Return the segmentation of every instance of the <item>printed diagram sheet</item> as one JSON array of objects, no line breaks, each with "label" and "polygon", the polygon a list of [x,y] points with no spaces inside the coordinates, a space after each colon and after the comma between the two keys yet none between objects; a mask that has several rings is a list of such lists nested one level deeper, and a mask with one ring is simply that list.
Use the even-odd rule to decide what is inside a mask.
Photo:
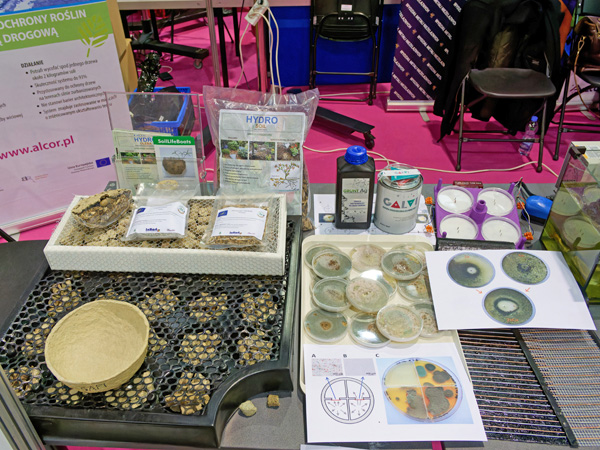
[{"label": "printed diagram sheet", "polygon": [[304,348],[304,360],[306,391],[306,418],[309,443],[328,442],[443,441],[486,441],[486,436],[476,402],[471,383],[454,344],[446,343],[420,343],[408,347],[400,348],[365,349],[354,346],[330,346],[306,344]]},{"label": "printed diagram sheet", "polygon": [[499,250],[486,250],[475,253],[468,251],[428,252],[426,256],[435,311],[439,329],[458,329],[511,327],[577,329],[596,329],[583,296],[561,253],[549,251]]},{"label": "printed diagram sheet", "polygon": [[303,155],[302,151],[306,118],[305,114],[297,112],[276,113],[261,111],[231,110],[221,110],[219,118],[219,147],[220,151],[219,166],[219,184],[227,189],[242,193],[253,192],[263,192],[284,193],[286,197],[288,213],[297,215],[301,214],[302,181],[303,177]]}]

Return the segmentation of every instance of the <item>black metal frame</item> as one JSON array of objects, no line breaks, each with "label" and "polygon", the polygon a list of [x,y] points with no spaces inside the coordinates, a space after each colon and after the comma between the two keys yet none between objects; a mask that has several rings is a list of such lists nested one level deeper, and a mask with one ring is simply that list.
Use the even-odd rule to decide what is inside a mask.
[{"label": "black metal frame", "polygon": [[[565,122],[564,119],[567,103],[579,94],[576,92],[570,95],[568,93],[573,68],[569,67],[564,84],[562,102],[560,109],[560,116],[558,126],[555,149],[553,159],[558,161],[561,139],[563,133],[575,132],[588,133],[600,133],[600,125],[580,122]],[[596,0],[579,0],[571,22],[571,34],[580,17],[588,15],[591,16],[600,16],[600,1]],[[581,89],[581,93],[600,88],[600,80],[596,77],[587,77],[583,74],[579,77],[589,85]],[[575,51],[572,42],[571,52]]]},{"label": "black metal frame", "polygon": [[456,166],[456,171],[461,171],[461,163],[462,145],[466,142],[530,142],[539,144],[539,149],[538,162],[536,168],[536,172],[541,172],[543,168],[542,164],[544,139],[546,131],[546,114],[548,97],[543,98],[542,113],[541,121],[538,121],[539,125],[539,136],[533,139],[515,138],[470,138],[464,137],[464,133],[483,134],[496,134],[509,135],[509,130],[464,130],[464,116],[465,110],[487,98],[492,98],[494,97],[483,94],[478,98],[466,105],[465,104],[465,98],[466,84],[469,79],[469,73],[462,81],[460,94],[459,117],[459,129],[458,146]]},{"label": "black metal frame", "polygon": [[[372,2],[377,2],[377,14],[375,18],[362,12],[351,12],[342,14],[345,18],[352,17],[352,22],[356,24],[367,25],[369,31],[366,39],[372,39],[372,45],[371,70],[368,72],[338,72],[320,71],[316,69],[317,53],[317,42],[319,38],[328,38],[323,32],[324,27],[328,19],[338,19],[343,16],[338,12],[332,12],[320,17],[316,14],[315,2],[320,0],[311,0],[310,54],[309,69],[310,71],[309,82],[310,89],[315,88],[317,75],[340,75],[369,76],[370,80],[368,96],[364,99],[337,99],[341,101],[367,101],[371,106],[376,96],[379,56],[379,49],[381,40],[383,12],[383,0],[369,0]],[[354,37],[348,37],[353,33],[346,33],[347,35],[343,37],[334,38],[329,39],[347,42],[366,40],[362,33],[358,34],[362,30],[357,30],[357,34]],[[353,25],[348,25],[350,31]],[[351,22],[347,20],[344,22]]]},{"label": "black metal frame", "polygon": [[[195,67],[202,68],[202,60],[209,55],[209,51],[204,48],[200,48],[161,41],[159,35],[159,28],[154,9],[149,11],[150,19],[146,19],[142,20],[142,34],[136,39],[132,39],[131,45],[133,50],[152,50],[161,53],[165,53],[193,58]],[[131,37],[126,17],[122,12],[122,21],[124,28],[125,35],[128,39]]]}]

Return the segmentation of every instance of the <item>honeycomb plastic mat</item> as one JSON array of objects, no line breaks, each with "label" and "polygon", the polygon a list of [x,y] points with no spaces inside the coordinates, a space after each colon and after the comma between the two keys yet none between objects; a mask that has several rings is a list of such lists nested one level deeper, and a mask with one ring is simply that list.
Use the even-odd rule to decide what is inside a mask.
[{"label": "honeycomb plastic mat", "polygon": [[583,330],[554,330],[524,329],[519,331],[534,368],[540,373],[549,396],[555,403],[559,412],[572,434],[573,440],[572,445],[585,446],[600,446],[600,343],[594,334]]},{"label": "honeycomb plastic mat", "polygon": [[567,436],[562,426],[537,379],[514,333],[510,330],[461,330],[459,336],[474,388],[475,394],[488,439],[503,440],[561,445],[570,445]]},{"label": "honeycomb plastic mat", "polygon": [[[253,395],[274,390],[292,390],[290,373],[293,320],[296,301],[300,232],[300,219],[288,220],[286,246],[286,274],[291,276],[199,275],[167,275],[136,273],[47,271],[33,289],[0,342],[0,361],[14,390],[37,427],[43,425],[46,443],[61,442],[62,438],[87,439],[101,432],[104,440],[116,443],[147,442],[171,444],[216,446],[227,418],[240,403]],[[151,328],[148,351],[145,362],[129,382],[117,390],[93,394],[82,394],[58,382],[47,368],[44,358],[45,339],[56,322],[73,309],[88,302],[103,298],[126,301],[138,306],[148,318]],[[179,426],[188,427],[190,433],[180,432]],[[47,417],[52,417],[52,426],[48,429]],[[151,424],[162,424],[159,432]]]}]

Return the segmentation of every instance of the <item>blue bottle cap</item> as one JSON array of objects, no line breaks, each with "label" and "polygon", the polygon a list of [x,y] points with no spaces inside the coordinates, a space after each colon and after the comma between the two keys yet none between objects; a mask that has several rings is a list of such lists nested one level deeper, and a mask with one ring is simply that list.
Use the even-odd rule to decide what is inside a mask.
[{"label": "blue bottle cap", "polygon": [[356,145],[357,146],[352,146],[347,148],[345,155],[345,161],[350,164],[355,165],[360,165],[365,163],[368,161],[368,157],[366,149],[364,147]]},{"label": "blue bottle cap", "polygon": [[532,122],[536,122],[538,121],[538,117],[536,116],[532,116],[531,120]]}]

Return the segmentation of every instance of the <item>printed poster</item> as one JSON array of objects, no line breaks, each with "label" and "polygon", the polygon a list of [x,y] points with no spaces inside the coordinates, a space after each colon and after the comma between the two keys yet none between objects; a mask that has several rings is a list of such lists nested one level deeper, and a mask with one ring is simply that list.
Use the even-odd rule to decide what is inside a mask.
[{"label": "printed poster", "polygon": [[39,221],[64,211],[75,195],[90,195],[103,190],[109,181],[116,180],[115,170],[111,160],[114,150],[110,126],[103,91],[124,91],[115,43],[107,6],[104,1],[16,0],[0,0],[0,66],[2,70],[2,82],[0,86],[0,194],[0,227],[13,231],[26,228],[34,217]]},{"label": "printed poster", "polygon": [[304,370],[306,390],[307,443],[338,442],[485,441],[486,437],[471,382],[454,343],[433,343],[421,343],[394,348],[389,347],[374,349],[340,345],[304,345]]},{"label": "printed poster", "polygon": [[467,0],[435,0],[431,1],[419,0],[405,0],[402,5],[399,15],[399,25],[397,31],[397,41],[393,61],[393,68],[391,82],[390,101],[416,102],[421,101],[433,101],[437,87],[442,80],[449,51],[449,45],[452,39],[452,34],[462,8]]},{"label": "printed poster", "polygon": [[302,113],[293,112],[285,113],[276,113],[256,111],[232,110],[221,110],[219,119],[220,153],[219,168],[220,172],[219,181],[220,187],[237,193],[268,192],[286,195],[287,214],[300,215],[302,204],[303,156],[302,150],[306,116]]}]

